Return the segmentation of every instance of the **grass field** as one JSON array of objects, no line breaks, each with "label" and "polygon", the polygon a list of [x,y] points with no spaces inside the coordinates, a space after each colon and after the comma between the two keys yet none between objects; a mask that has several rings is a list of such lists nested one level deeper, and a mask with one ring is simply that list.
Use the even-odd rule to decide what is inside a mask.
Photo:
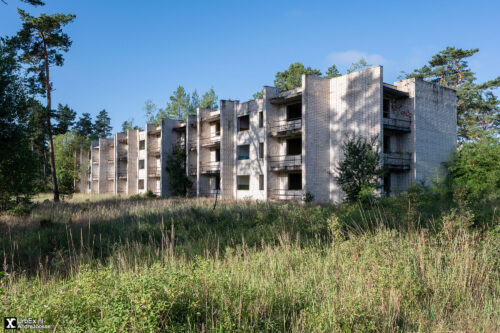
[{"label": "grass field", "polygon": [[55,331],[81,332],[162,331],[272,331],[319,332],[390,331],[466,331],[491,332],[500,331],[500,230],[496,206],[474,210],[437,200],[428,194],[387,199],[365,208],[355,205],[332,206],[236,202],[221,202],[213,211],[213,200],[116,198],[76,196],[67,202],[54,204],[41,197],[29,217],[3,216],[0,226],[0,269],[10,273],[1,286],[6,289],[2,304],[2,316],[44,318]]}]

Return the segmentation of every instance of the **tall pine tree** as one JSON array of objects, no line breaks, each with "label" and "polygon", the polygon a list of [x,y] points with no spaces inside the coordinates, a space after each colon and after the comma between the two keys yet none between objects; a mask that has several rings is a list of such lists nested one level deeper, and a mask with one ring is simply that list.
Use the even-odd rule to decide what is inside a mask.
[{"label": "tall pine tree", "polygon": [[39,17],[35,17],[20,9],[18,9],[19,14],[23,24],[22,28],[13,40],[14,44],[21,50],[21,60],[28,65],[28,71],[33,74],[31,81],[35,89],[46,97],[46,109],[43,117],[45,120],[49,143],[49,149],[54,199],[55,203],[59,201],[59,193],[58,189],[54,155],[53,133],[51,121],[52,113],[52,84],[50,80],[50,66],[62,66],[64,62],[62,52],[67,52],[72,43],[68,35],[63,32],[62,28],[73,21],[76,16],[71,14],[58,14],[47,15],[42,13]]}]

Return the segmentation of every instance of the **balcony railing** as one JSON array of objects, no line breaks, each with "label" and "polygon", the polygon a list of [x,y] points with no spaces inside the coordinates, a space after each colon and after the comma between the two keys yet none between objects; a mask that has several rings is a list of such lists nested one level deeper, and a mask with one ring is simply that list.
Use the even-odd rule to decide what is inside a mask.
[{"label": "balcony railing", "polygon": [[402,119],[389,116],[390,117],[384,117],[383,120],[383,124],[385,129],[388,129],[396,131],[405,132],[410,132],[411,130],[411,121],[408,119]]},{"label": "balcony railing", "polygon": [[220,171],[220,162],[218,161],[213,161],[209,162],[200,162],[200,172],[203,173],[219,173]]},{"label": "balcony railing", "polygon": [[157,178],[161,176],[161,167],[151,167],[149,168],[148,169],[148,177],[155,178]]},{"label": "balcony railing", "polygon": [[193,151],[197,149],[197,140],[189,140],[188,142],[188,146],[189,150]]},{"label": "balcony railing", "polygon": [[214,146],[216,146],[220,144],[221,139],[220,134],[216,135],[200,138],[200,144],[205,147]]},{"label": "balcony railing", "polygon": [[270,199],[275,200],[302,200],[302,190],[277,189],[274,189],[269,191],[269,193]]},{"label": "balcony railing", "polygon": [[160,155],[160,145],[158,144],[151,144],[149,145],[148,146],[148,151],[150,155]]},{"label": "balcony railing", "polygon": [[189,167],[188,171],[188,175],[191,176],[196,176],[197,172],[197,167]]},{"label": "balcony railing", "polygon": [[301,133],[302,125],[302,118],[297,118],[299,119],[295,119],[275,122],[269,127],[270,134],[273,136],[292,136],[297,135]]},{"label": "balcony railing", "polygon": [[216,196],[220,197],[221,195],[221,190],[219,189],[204,189],[200,190],[200,196],[205,197],[216,197]]},{"label": "balcony railing", "polygon": [[153,136],[161,136],[161,126],[160,128],[156,128],[149,131],[148,134],[148,135]]},{"label": "balcony railing", "polygon": [[125,179],[129,176],[128,175],[127,170],[121,170],[119,171],[118,172],[118,178]]},{"label": "balcony railing", "polygon": [[385,153],[383,154],[384,160],[384,165],[390,169],[390,170],[397,171],[405,171],[410,170],[411,154],[409,153],[400,153],[394,152],[396,153]]},{"label": "balcony railing", "polygon": [[184,149],[185,147],[185,142],[187,142],[183,139],[178,139],[180,140],[177,140],[175,144],[175,148],[179,148]]},{"label": "balcony railing", "polygon": [[271,171],[292,171],[301,170],[302,162],[302,155],[283,155],[279,156],[269,156],[269,164]]}]

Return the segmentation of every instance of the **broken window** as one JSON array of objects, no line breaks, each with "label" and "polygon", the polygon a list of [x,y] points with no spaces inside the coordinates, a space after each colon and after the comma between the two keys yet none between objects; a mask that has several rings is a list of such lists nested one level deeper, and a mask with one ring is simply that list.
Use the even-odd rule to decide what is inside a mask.
[{"label": "broken window", "polygon": [[145,148],[145,140],[140,140],[139,143],[139,150],[144,150]]},{"label": "broken window", "polygon": [[287,105],[287,121],[298,120],[296,119],[301,119],[302,115],[302,104],[300,103],[295,104]]},{"label": "broken window", "polygon": [[249,129],[249,115],[244,115],[246,116],[242,116],[238,117],[238,131],[245,131]]},{"label": "broken window", "polygon": [[264,143],[259,143],[259,159],[263,159],[264,157]]},{"label": "broken window", "polygon": [[383,99],[383,117],[385,118],[389,118],[390,116],[390,100],[388,99]]},{"label": "broken window", "polygon": [[242,160],[249,159],[249,145],[239,145],[237,148],[238,160]]},{"label": "broken window", "polygon": [[261,110],[259,113],[259,128],[263,128],[264,121],[263,120],[263,113]]},{"label": "broken window", "polygon": [[391,151],[391,149],[390,136],[384,135],[384,141],[383,146],[384,144],[383,151],[385,153],[390,153]]},{"label": "broken window", "polygon": [[138,184],[138,188],[139,190],[143,190],[144,188],[144,179],[139,179]]},{"label": "broken window", "polygon": [[301,190],[302,188],[302,174],[300,173],[292,173],[288,175],[288,189],[291,190]]},{"label": "broken window", "polygon": [[259,175],[259,189],[260,191],[264,190],[264,175]]},{"label": "broken window", "polygon": [[216,122],[214,125],[215,135],[216,136],[220,136],[220,122]]},{"label": "broken window", "polygon": [[246,175],[239,175],[241,176],[237,176],[237,189],[240,190],[249,190],[249,188],[250,176]]},{"label": "broken window", "polygon": [[302,142],[301,138],[295,138],[293,139],[288,139],[286,142],[286,154],[289,155],[301,155],[302,151]]},{"label": "broken window", "polygon": [[145,160],[139,160],[139,169],[144,169],[145,167]]}]

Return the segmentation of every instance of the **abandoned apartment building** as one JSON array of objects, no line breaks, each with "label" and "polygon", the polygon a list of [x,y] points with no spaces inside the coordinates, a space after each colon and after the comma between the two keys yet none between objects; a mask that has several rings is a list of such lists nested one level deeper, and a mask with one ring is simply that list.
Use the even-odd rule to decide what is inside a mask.
[{"label": "abandoned apartment building", "polygon": [[353,133],[369,138],[376,136],[379,140],[384,163],[389,173],[381,180],[385,194],[407,190],[411,184],[427,182],[443,171],[442,162],[447,160],[456,144],[456,94],[454,90],[413,78],[389,84],[383,82],[383,68],[379,66],[330,79],[303,74],[301,87],[287,91],[272,87],[263,87],[263,98],[244,102],[221,100],[219,110],[199,109],[184,122],[163,118],[160,126],[148,124],[144,130],[132,130],[93,142],[88,152],[80,152],[78,160],[81,165],[88,165],[88,170],[81,174],[76,185],[78,192],[129,195],[151,191],[160,196],[167,197],[171,195],[166,170],[166,159],[176,146],[186,150],[186,173],[193,183],[188,195],[192,197],[219,197],[225,199],[288,200],[301,200],[309,192],[317,202],[340,202],[344,196],[335,179],[337,165],[343,158],[342,144],[347,134]]}]

